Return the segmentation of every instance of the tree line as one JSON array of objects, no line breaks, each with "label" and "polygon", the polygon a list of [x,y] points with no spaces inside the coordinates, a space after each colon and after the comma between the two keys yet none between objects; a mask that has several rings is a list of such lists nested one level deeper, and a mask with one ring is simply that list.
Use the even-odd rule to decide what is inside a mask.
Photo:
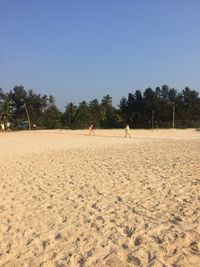
[{"label": "tree line", "polygon": [[55,97],[51,95],[50,96],[38,94],[31,90],[27,90],[22,86],[16,86],[8,92],[4,92],[0,87],[0,119],[1,123],[10,122],[13,129],[18,129],[23,122],[31,128],[34,124],[40,129],[54,129],[58,128],[81,129],[87,128],[92,123],[97,128],[121,128],[128,123],[133,128],[169,128],[173,127],[182,128],[193,127],[197,128],[200,127],[200,98],[198,92],[186,86],[181,92],[173,88],[169,88],[166,84],[161,87],[148,88],[143,91],[137,90],[133,93],[129,93],[127,97],[122,97],[117,107],[113,107],[112,98],[109,94],[105,96],[100,100],[94,99],[89,102],[83,101],[76,105],[70,101],[66,104],[64,112],[61,112],[56,105]]}]

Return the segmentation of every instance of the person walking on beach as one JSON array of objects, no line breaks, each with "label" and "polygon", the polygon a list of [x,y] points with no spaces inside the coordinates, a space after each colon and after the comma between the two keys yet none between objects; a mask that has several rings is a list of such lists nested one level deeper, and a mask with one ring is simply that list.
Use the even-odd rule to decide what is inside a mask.
[{"label": "person walking on beach", "polygon": [[94,125],[92,123],[89,128],[89,135],[91,135],[95,136],[94,127]]},{"label": "person walking on beach", "polygon": [[9,132],[11,131],[10,128],[11,123],[8,121],[6,125],[6,131]]},{"label": "person walking on beach", "polygon": [[1,132],[5,132],[5,128],[4,123],[1,123]]},{"label": "person walking on beach", "polygon": [[125,137],[124,135],[125,139],[128,135],[129,139],[131,137],[129,124],[127,124],[125,128]]}]

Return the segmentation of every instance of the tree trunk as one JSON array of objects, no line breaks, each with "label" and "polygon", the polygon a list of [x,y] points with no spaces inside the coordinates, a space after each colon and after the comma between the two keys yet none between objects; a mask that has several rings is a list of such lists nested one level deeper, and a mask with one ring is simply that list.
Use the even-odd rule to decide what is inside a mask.
[{"label": "tree trunk", "polygon": [[152,125],[152,130],[154,127],[154,108],[152,111],[152,117],[151,121]]},{"label": "tree trunk", "polygon": [[175,105],[173,105],[173,110],[172,123],[172,128],[176,127],[175,126]]},{"label": "tree trunk", "polygon": [[24,104],[25,110],[26,112],[29,125],[29,130],[31,130],[31,124],[29,115],[25,102]]}]

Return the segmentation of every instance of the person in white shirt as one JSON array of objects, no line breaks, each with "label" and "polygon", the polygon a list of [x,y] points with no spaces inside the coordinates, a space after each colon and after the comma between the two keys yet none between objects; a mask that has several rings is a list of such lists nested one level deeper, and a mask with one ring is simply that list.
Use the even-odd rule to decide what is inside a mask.
[{"label": "person in white shirt", "polygon": [[93,124],[91,124],[89,128],[89,135],[95,135],[94,128]]},{"label": "person in white shirt", "polygon": [[11,123],[9,122],[7,122],[6,127],[7,132],[10,132],[11,131],[10,128]]},{"label": "person in white shirt", "polygon": [[4,123],[1,123],[1,131],[4,132],[5,132],[5,128]]},{"label": "person in white shirt", "polygon": [[129,124],[127,124],[125,128],[125,138],[128,137],[130,138],[131,137]]}]

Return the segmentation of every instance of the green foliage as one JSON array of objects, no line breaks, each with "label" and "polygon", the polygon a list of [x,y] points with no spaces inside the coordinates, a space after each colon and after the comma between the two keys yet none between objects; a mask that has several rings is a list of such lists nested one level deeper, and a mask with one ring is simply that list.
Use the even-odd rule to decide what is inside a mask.
[{"label": "green foliage", "polygon": [[[103,116],[103,112],[102,108],[97,99],[95,99],[91,101],[90,102],[88,106],[89,110],[89,121],[90,121],[89,125],[92,124],[95,126],[93,127],[99,128],[100,126],[101,121]],[[88,128],[88,125],[87,126]]]},{"label": "green foliage", "polygon": [[172,120],[173,106],[175,109],[175,127],[199,127],[200,115],[200,100],[198,92],[187,87],[179,93],[173,88],[169,88],[167,85],[163,85],[160,90],[160,87],[156,87],[155,91],[151,88],[147,88],[142,95],[141,91],[136,91],[135,94],[129,94],[127,99],[123,97],[120,101],[119,110],[120,108],[121,115],[126,122],[130,123],[131,127],[141,127],[150,128],[152,125],[152,114],[154,114],[153,118],[155,126],[161,128],[168,127],[172,127]]},{"label": "green foliage", "polygon": [[6,125],[8,124],[6,123],[13,121],[12,112],[12,106],[11,102],[7,96],[5,96],[4,99],[4,101],[0,101],[0,122],[5,124]]},{"label": "green foliage", "polygon": [[61,128],[61,117],[62,113],[59,111],[55,105],[51,105],[51,107],[50,105],[46,111],[45,110],[44,116],[45,120],[44,118],[44,124],[46,128],[50,129],[54,129]]},{"label": "green foliage", "polygon": [[64,113],[62,114],[61,121],[62,125],[66,128],[68,128],[73,129],[75,126],[76,119],[77,113],[77,106],[76,106],[71,102],[66,105]]},{"label": "green foliage", "polygon": [[20,124],[25,121],[27,121],[27,114],[25,108],[26,107],[29,115],[32,127],[34,123],[39,128],[48,128],[53,129],[61,127],[61,113],[56,106],[54,97],[52,96],[47,97],[46,95],[42,96],[40,94],[36,94],[33,90],[27,90],[22,86],[15,86],[13,90],[6,94],[3,93],[2,89],[0,89],[0,105],[1,121],[11,121],[12,119],[12,123],[17,130]]},{"label": "green foliage", "polygon": [[4,93],[0,87],[0,120],[5,123],[10,122],[17,129],[22,122],[27,121],[29,115],[31,124],[36,124],[38,128],[56,129],[57,128],[84,129],[88,128],[91,123],[96,128],[114,128],[123,127],[128,122],[132,128],[151,128],[153,126],[162,128],[165,127],[172,127],[172,120],[173,114],[175,119],[175,127],[185,128],[188,127],[200,128],[200,100],[198,92],[187,87],[179,92],[173,88],[169,88],[166,84],[161,87],[156,87],[154,91],[152,88],[145,89],[143,93],[138,89],[133,93],[129,93],[127,98],[123,97],[120,101],[118,108],[113,107],[112,101],[112,97],[109,95],[104,96],[100,102],[96,99],[91,100],[88,104],[85,100],[81,102],[77,106],[71,102],[66,104],[65,110],[63,113],[58,110],[54,96],[50,96],[37,94],[32,90],[27,90],[22,86],[16,86],[8,93]]}]

